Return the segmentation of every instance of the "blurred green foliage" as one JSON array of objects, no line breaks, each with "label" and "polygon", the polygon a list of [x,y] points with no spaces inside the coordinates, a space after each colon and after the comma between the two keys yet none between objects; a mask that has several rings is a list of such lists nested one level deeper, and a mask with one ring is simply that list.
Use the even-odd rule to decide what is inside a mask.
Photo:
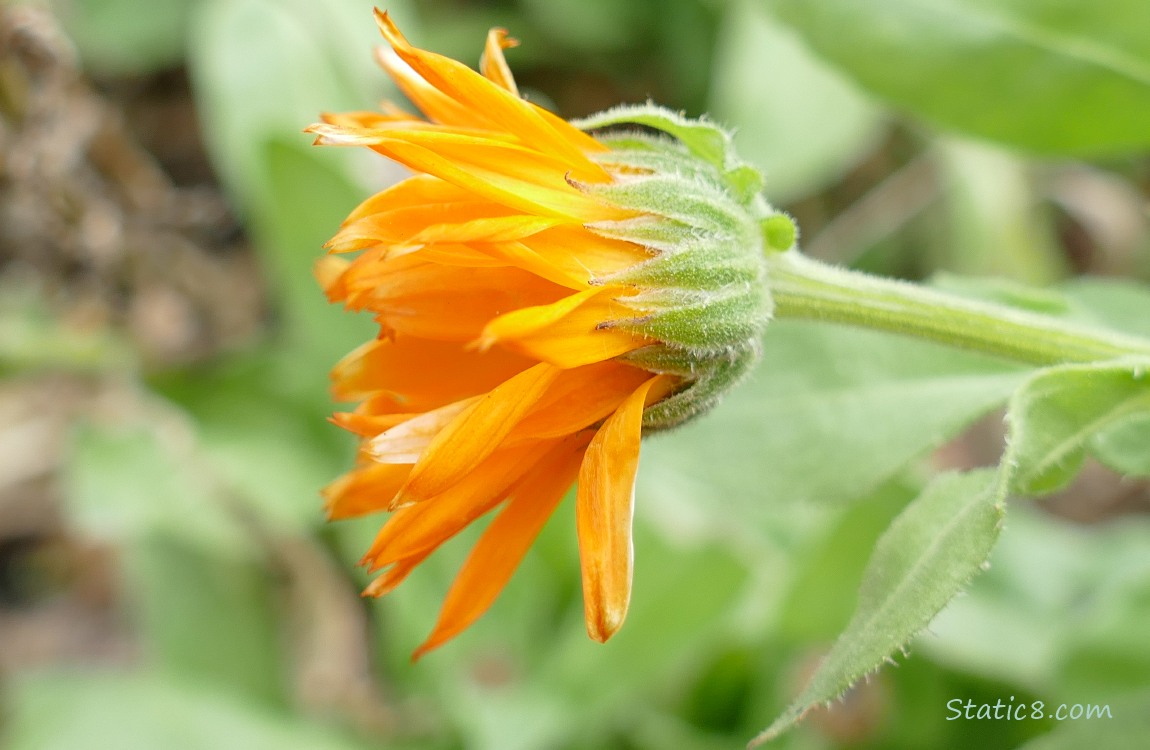
[{"label": "blurred green foliage", "polygon": [[[267,335],[213,364],[143,374],[119,343],[24,335],[42,318],[4,308],[0,339],[6,374],[89,369],[93,357],[116,384],[116,407],[74,429],[63,484],[70,528],[114,547],[136,651],[125,665],[69,665],[4,675],[6,708],[0,738],[10,750],[388,748],[707,750],[738,747],[784,709],[851,619],[868,558],[887,525],[927,486],[928,455],[1000,405],[1029,372],[994,360],[866,332],[798,322],[770,327],[761,371],[711,416],[645,444],[638,495],[636,594],[626,629],[604,647],[584,637],[571,504],[562,507],[492,612],[456,642],[412,666],[407,655],[427,631],[471,537],[455,540],[385,601],[358,602],[354,562],[376,528],[373,519],[325,525],[316,490],[349,466],[352,445],[327,424],[326,369],[372,332],[369,323],[329,307],[310,278],[319,247],[355,203],[401,174],[360,154],[312,150],[300,130],[324,110],[365,108],[394,93],[372,63],[371,0],[54,0],[55,7],[94,76],[139,76],[186,64],[215,172],[254,242],[277,315]],[[529,0],[482,3],[390,2],[406,33],[424,46],[473,62],[489,25],[505,25],[524,42],[508,56],[528,95],[572,116],[646,97],[733,125],[741,151],[767,172],[769,197],[799,216],[810,251],[890,274],[926,275],[939,268],[1051,284],[1082,270],[1138,276],[1150,248],[1145,209],[1150,139],[1150,4],[1136,0],[1073,4],[1043,0],[643,0]],[[820,710],[771,748],[1009,748],[1132,747],[1145,738],[1150,651],[1144,628],[1150,613],[1149,526],[1142,517],[1079,527],[1017,502],[989,569],[935,621],[899,668],[882,670],[830,712]],[[1055,292],[953,280],[955,290],[1147,334],[1150,297],[1139,284],[1078,280]],[[1114,723],[946,721],[946,702],[954,698],[990,703],[1009,696],[1052,703],[1115,703]],[[1137,414],[1114,423],[1083,450],[1128,473],[1146,475],[1147,421]],[[929,496],[932,517],[959,508],[944,479]],[[1077,254],[1066,249],[1072,229],[1090,240]],[[29,338],[50,342],[55,356],[29,350]]]}]

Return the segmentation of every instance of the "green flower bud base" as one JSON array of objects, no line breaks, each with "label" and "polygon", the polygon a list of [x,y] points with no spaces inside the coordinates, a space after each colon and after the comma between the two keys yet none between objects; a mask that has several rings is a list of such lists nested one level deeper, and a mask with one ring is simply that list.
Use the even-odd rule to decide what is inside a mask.
[{"label": "green flower bud base", "polygon": [[764,180],[758,171],[736,158],[729,133],[708,122],[689,120],[653,105],[616,108],[577,124],[588,130],[612,129],[596,136],[612,148],[598,159],[615,178],[612,184],[575,186],[612,204],[640,211],[641,218],[597,223],[588,228],[604,236],[640,244],[650,252],[652,259],[596,282],[626,283],[639,291],[628,303],[647,312],[641,317],[613,321],[608,324],[661,342],[630,354],[624,358],[650,371],[678,374],[687,386],[644,412],[645,431],[671,428],[712,407],[723,394],[751,371],[760,357],[760,338],[772,315],[772,300],[767,288],[769,255],[792,247],[797,232],[790,218],[772,208],[761,195]]}]

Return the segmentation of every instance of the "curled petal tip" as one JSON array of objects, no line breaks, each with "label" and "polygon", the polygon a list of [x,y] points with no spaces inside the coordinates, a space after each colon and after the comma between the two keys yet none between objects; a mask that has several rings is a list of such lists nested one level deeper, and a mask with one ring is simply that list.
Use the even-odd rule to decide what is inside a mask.
[{"label": "curled petal tip", "polygon": [[378,8],[374,8],[373,11],[376,21],[381,33],[391,46],[401,46],[406,47],[410,46],[406,39],[399,30],[388,11],[382,11]]},{"label": "curled petal tip", "polygon": [[517,47],[520,45],[520,41],[516,38],[509,36],[507,28],[499,27],[491,28],[492,33],[500,46],[505,49]]},{"label": "curled petal tip", "polygon": [[594,640],[600,643],[606,643],[622,626],[626,618],[627,610],[625,606],[621,608],[610,606],[588,617],[586,621],[588,635]]}]

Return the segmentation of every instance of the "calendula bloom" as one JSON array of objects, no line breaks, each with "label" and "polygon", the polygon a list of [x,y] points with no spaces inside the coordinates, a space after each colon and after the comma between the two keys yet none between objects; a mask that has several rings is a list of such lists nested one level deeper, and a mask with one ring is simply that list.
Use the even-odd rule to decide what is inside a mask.
[{"label": "calendula bloom", "polygon": [[723,131],[651,106],[617,109],[573,125],[520,97],[502,52],[516,43],[499,30],[490,31],[478,73],[455,61],[412,46],[383,12],[376,21],[390,46],[379,62],[424,117],[388,105],[380,112],[333,113],[309,128],[319,144],[365,146],[409,168],[415,175],[364,201],[345,221],[316,270],[330,300],[373,313],[381,332],[333,369],[334,396],[361,404],[333,421],[361,438],[358,466],[324,490],[330,518],[341,519],[384,510],[393,512],[362,561],[377,576],[365,594],[389,593],[441,544],[481,516],[499,507],[448,593],[436,626],[417,656],[459,634],[490,606],[561,499],[577,480],[577,523],[587,627],[591,637],[603,642],[621,627],[631,591],[633,489],[642,432],[672,427],[707,408],[759,358],[758,339],[772,309],[764,284],[764,251],[792,245],[794,226],[762,201],[760,174],[734,159]]}]

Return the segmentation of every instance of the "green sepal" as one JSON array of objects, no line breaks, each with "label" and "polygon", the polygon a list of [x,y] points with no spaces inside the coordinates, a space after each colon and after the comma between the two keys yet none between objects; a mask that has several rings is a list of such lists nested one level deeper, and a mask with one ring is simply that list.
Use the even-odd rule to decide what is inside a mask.
[{"label": "green sepal", "polygon": [[723,190],[725,184],[713,166],[708,163],[691,157],[688,151],[681,144],[663,137],[655,137],[646,140],[636,147],[613,147],[611,151],[595,156],[594,161],[610,171],[614,168],[622,168],[624,173],[644,170],[653,174],[671,174],[708,182],[717,190]]},{"label": "green sepal", "polygon": [[711,355],[747,346],[747,342],[756,340],[769,320],[771,311],[769,299],[757,286],[747,284],[742,288],[723,293],[666,289],[649,292],[633,299],[636,306],[649,306],[652,301],[662,307],[658,311],[634,320],[621,320],[611,323],[615,327],[662,341],[688,350],[697,355]]},{"label": "green sepal", "polygon": [[[725,184],[745,203],[749,203],[763,188],[764,178],[757,169],[738,158],[734,150],[732,137],[729,131],[704,118],[692,119],[649,102],[641,105],[622,105],[571,123],[582,130],[596,130],[618,126],[637,125],[657,130],[667,134],[685,146],[690,153],[711,165]],[[649,141],[632,133],[627,140]]]},{"label": "green sepal", "polygon": [[759,357],[759,339],[774,309],[767,287],[767,253],[791,247],[795,236],[793,221],[772,209],[760,194],[764,181],[760,172],[739,160],[733,151],[729,133],[710,122],[688,120],[681,115],[649,105],[616,108],[576,123],[576,127],[591,130],[627,125],[645,128],[595,134],[610,150],[593,158],[615,179],[609,183],[584,184],[568,179],[575,187],[610,204],[639,212],[638,217],[585,225],[601,236],[633,243],[647,249],[653,257],[622,270],[596,278],[593,283],[626,285],[637,292],[628,298],[628,305],[643,313],[633,318],[610,321],[607,325],[657,340],[658,344],[624,356],[623,360],[654,372],[671,373],[684,379],[680,390],[644,411],[644,430],[670,428],[706,410],[751,369]]},{"label": "green sepal", "polygon": [[746,378],[760,359],[761,353],[756,341],[754,346],[725,352],[723,356],[706,360],[701,370],[697,355],[684,350],[663,346],[648,347],[625,355],[624,360],[648,370],[679,375],[688,379],[688,385],[645,410],[643,417],[643,429],[645,433],[666,430],[677,426],[713,408],[730,389]]},{"label": "green sepal", "polygon": [[761,199],[760,195],[765,186],[765,178],[762,172],[750,165],[743,164],[724,171],[725,181],[744,204],[749,204],[757,198]]},{"label": "green sepal", "polygon": [[652,256],[656,257],[666,252],[672,252],[684,242],[684,238],[697,236],[698,232],[684,223],[669,218],[645,215],[635,218],[617,221],[608,221],[592,223],[584,225],[590,230],[604,237],[626,241],[641,245],[652,251]]},{"label": "green sepal", "polygon": [[640,125],[667,133],[685,145],[692,153],[710,163],[721,171],[725,170],[727,156],[730,151],[731,136],[719,126],[705,120],[693,120],[649,102],[641,105],[621,105],[579,120],[571,121],[574,126],[583,130],[595,130],[621,125]]},{"label": "green sepal", "polygon": [[660,215],[702,230],[743,237],[749,234],[747,226],[750,216],[723,191],[703,180],[697,180],[676,174],[659,174],[603,185],[589,185],[575,183],[577,187],[616,206]]},{"label": "green sepal", "polygon": [[700,238],[680,242],[657,257],[597,280],[609,283],[619,283],[648,288],[669,287],[692,290],[719,290],[732,284],[744,285],[759,282],[763,275],[762,263],[756,258],[747,256],[738,243],[714,238]]}]

